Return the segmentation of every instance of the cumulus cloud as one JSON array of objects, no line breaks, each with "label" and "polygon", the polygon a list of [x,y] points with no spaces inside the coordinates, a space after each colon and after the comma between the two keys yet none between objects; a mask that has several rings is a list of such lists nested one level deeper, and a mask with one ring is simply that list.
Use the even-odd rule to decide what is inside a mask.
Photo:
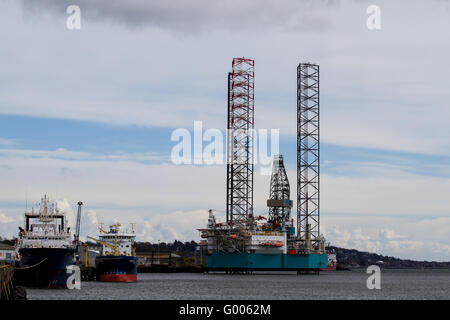
[{"label": "cumulus cloud", "polygon": [[77,217],[77,211],[76,211],[71,207],[73,207],[66,198],[62,198],[64,199],[58,199],[56,200],[57,206],[59,209],[65,213],[66,219],[68,223],[69,227],[71,227],[72,232],[75,232],[76,221]]},{"label": "cumulus cloud", "polygon": [[18,221],[18,218],[16,217],[12,217],[4,215],[6,214],[0,213],[0,223],[4,224],[16,222]]},{"label": "cumulus cloud", "polygon": [[18,231],[18,226],[22,224],[23,220],[23,216],[22,218],[18,213],[17,215],[17,210],[13,210],[16,212],[9,212],[8,209],[0,209],[0,237],[5,238],[10,238],[17,237]]},{"label": "cumulus cloud", "polygon": [[430,218],[422,217],[412,221],[404,217],[386,216],[381,217],[379,216],[333,215],[326,214],[322,219],[322,232],[331,243],[332,245],[349,248],[408,259],[422,260],[449,261],[450,257],[450,245],[447,239],[450,226],[450,219],[446,217],[438,218]]},{"label": "cumulus cloud", "polygon": [[98,220],[96,212],[92,210],[88,210],[86,215],[87,215],[88,220],[91,225],[97,225],[99,222],[99,220]]},{"label": "cumulus cloud", "polygon": [[207,210],[182,211],[181,210],[165,214],[160,214],[151,217],[142,224],[138,224],[137,229],[137,234],[142,241],[147,241],[155,243],[159,240],[164,241],[171,241],[175,240],[184,241],[198,240],[198,232],[196,229],[205,227],[208,215]]}]

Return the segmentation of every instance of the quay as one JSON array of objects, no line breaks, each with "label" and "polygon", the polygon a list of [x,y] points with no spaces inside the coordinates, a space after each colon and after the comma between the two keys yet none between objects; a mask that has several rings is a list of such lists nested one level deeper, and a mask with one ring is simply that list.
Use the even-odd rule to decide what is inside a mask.
[{"label": "quay", "polygon": [[19,300],[26,300],[26,292],[23,287],[15,286],[14,281],[14,267],[9,264],[0,265],[0,301]]}]

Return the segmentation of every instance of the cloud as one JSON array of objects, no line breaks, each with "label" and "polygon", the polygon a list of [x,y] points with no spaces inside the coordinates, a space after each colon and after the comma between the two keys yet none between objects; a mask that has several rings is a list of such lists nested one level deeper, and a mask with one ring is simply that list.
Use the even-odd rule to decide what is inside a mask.
[{"label": "cloud", "polygon": [[[234,7],[228,2],[183,2],[176,5],[167,1],[80,1],[88,20],[78,34],[65,29],[65,1],[24,1],[22,7],[14,2],[4,2],[0,17],[3,27],[0,31],[4,44],[0,59],[12,62],[2,68],[2,77],[9,80],[0,90],[0,114],[84,120],[119,125],[134,125],[175,128],[192,126],[193,120],[202,120],[206,127],[224,128],[226,101],[226,74],[230,70],[232,57],[245,55],[256,59],[255,94],[255,125],[262,128],[281,128],[281,135],[295,136],[296,126],[296,65],[302,61],[315,61],[321,65],[321,140],[335,145],[426,154],[450,155],[448,103],[450,99],[446,84],[450,43],[437,34],[449,28],[448,2],[381,2],[383,26],[380,32],[369,32],[365,26],[367,2],[313,2],[286,1],[281,5],[277,2],[246,1]],[[310,32],[303,25],[317,25],[320,32]],[[192,36],[175,36],[165,30],[175,33],[194,32]],[[125,28],[134,23],[143,27],[138,30]],[[319,20],[316,24],[307,22],[304,17]],[[299,22],[300,27],[289,29],[289,25]],[[61,21],[53,19],[60,11]],[[44,18],[29,18],[40,13]],[[238,10],[237,17],[227,14]],[[249,14],[248,20],[239,18]],[[424,21],[417,25],[410,21]],[[22,9],[28,12],[23,18]],[[112,25],[103,21],[115,21]]]},{"label": "cloud", "polygon": [[0,223],[4,224],[16,222],[18,221],[18,218],[16,217],[11,217],[4,215],[6,214],[0,213]]},{"label": "cloud", "polygon": [[72,206],[67,199],[68,198],[64,198],[62,199],[58,199],[56,200],[57,206],[60,210],[64,212],[69,226],[71,226],[72,233],[73,232],[75,232],[76,223],[77,217],[77,213],[76,211],[72,209]]},{"label": "cloud", "polygon": [[45,15],[49,13],[65,17],[65,9],[72,4],[78,5],[81,9],[83,17],[87,22],[118,24],[133,29],[139,29],[147,27],[159,28],[180,34],[193,34],[210,31],[214,29],[225,29],[236,32],[240,32],[244,29],[259,30],[269,30],[275,28],[294,28],[304,32],[319,31],[329,28],[330,24],[327,18],[331,11],[324,13],[322,9],[337,6],[337,1],[321,1],[317,3],[310,1],[288,1],[282,0],[276,3],[270,0],[252,1],[246,0],[216,1],[196,0],[190,1],[156,0],[152,1],[138,0],[130,0],[126,2],[118,0],[98,0],[94,2],[87,0],[44,0],[37,3],[31,0],[22,0],[22,9],[27,16]]},{"label": "cloud", "polygon": [[19,149],[0,149],[0,157],[11,158],[17,157],[24,158],[46,158],[67,160],[94,161],[98,160],[103,161],[120,161],[147,162],[154,162],[169,161],[169,156],[163,156],[150,152],[133,152],[129,153],[121,152],[112,152],[100,154],[90,153],[92,152],[69,151],[63,148],[59,148],[55,150],[41,150]]},{"label": "cloud", "polygon": [[[280,128],[281,135],[294,137],[296,132],[296,65],[302,61],[318,62],[321,67],[321,142],[342,146],[438,155],[450,155],[448,71],[450,44],[439,35],[449,29],[448,2],[380,2],[383,22],[381,32],[369,32],[365,26],[367,2],[332,2],[331,7],[325,2],[239,2],[238,10],[228,2],[177,2],[176,7],[169,1],[79,1],[84,19],[80,31],[68,31],[65,26],[67,1],[2,1],[0,13],[1,60],[10,62],[2,66],[0,94],[0,114],[91,121],[119,126],[130,125],[173,128],[182,127],[191,128],[194,120],[203,120],[205,127],[224,128],[226,107],[226,75],[231,67],[231,57],[246,55],[256,60],[255,97],[255,124],[261,128]],[[77,201],[84,200],[86,210],[95,212],[83,219],[91,227],[95,221],[129,220],[139,221],[142,227],[141,236],[146,239],[181,237],[190,238],[197,227],[196,212],[200,215],[211,207],[224,210],[225,172],[223,167],[173,166],[152,153],[112,153],[98,154],[66,150],[18,150],[9,148],[0,152],[0,173],[3,187],[0,193],[0,202],[23,203],[24,190],[29,190],[29,198],[40,198],[44,192],[65,201],[75,211]],[[409,172],[405,168],[376,163],[340,163],[333,174],[326,172],[322,176],[322,211],[324,228],[339,227],[329,238],[345,244],[411,256],[447,257],[448,234],[447,221],[438,219],[448,216],[450,183],[444,175],[433,177]],[[266,212],[265,203],[269,189],[268,177],[255,176],[255,210]],[[23,214],[18,205],[3,212],[8,218]],[[16,227],[14,221],[0,226],[6,231]],[[289,172],[293,191],[296,172]],[[86,228],[87,232],[95,234],[95,227]],[[165,215],[171,216],[174,221],[165,221]]]},{"label": "cloud", "polygon": [[18,213],[17,215],[17,211],[16,209],[14,213],[8,211],[8,209],[0,209],[0,237],[12,239],[13,237],[17,237],[18,229],[18,225],[22,223],[23,219]]},{"label": "cloud", "polygon": [[15,140],[11,139],[1,138],[0,136],[0,145],[12,145],[16,144]]},{"label": "cloud", "polygon": [[378,216],[337,215],[327,214],[321,217],[322,225],[322,231],[331,244],[339,247],[352,248],[363,251],[374,252],[379,254],[407,259],[435,261],[450,261],[450,245],[448,242],[448,231],[450,227],[450,218],[446,217],[436,218],[430,218],[408,219],[403,217],[387,216],[380,217]]},{"label": "cloud", "polygon": [[207,210],[180,211],[182,210],[166,214],[153,216],[148,219],[147,218],[143,224],[137,224],[137,234],[140,240],[155,243],[159,240],[167,242],[175,240],[184,241],[198,240],[198,233],[197,229],[205,226],[207,220],[208,214]]},{"label": "cloud", "polygon": [[99,220],[98,220],[96,212],[92,210],[88,210],[87,212],[87,216],[89,223],[93,225],[97,225],[99,222]]},{"label": "cloud", "polygon": [[[111,161],[100,153],[87,159],[83,156],[76,156],[72,159],[61,157],[60,152],[32,150],[28,153],[22,150],[17,153],[7,153],[6,157],[0,157],[0,172],[6,187],[0,195],[0,201],[23,201],[23,190],[28,190],[28,198],[40,198],[44,192],[57,199],[67,199],[71,205],[81,200],[87,205],[147,207],[167,212],[177,207],[187,210],[198,209],[200,204],[206,211],[209,207],[224,210],[223,195],[225,191],[225,170],[223,166],[202,166],[174,165],[169,162],[149,162],[133,161],[133,155],[127,155]],[[421,217],[425,216],[432,217],[447,216],[450,200],[446,195],[450,192],[450,178],[436,176],[432,177],[409,172],[407,168],[376,163],[344,163],[337,164],[334,174],[325,171],[321,177],[321,208],[323,212],[342,214],[372,215]],[[258,169],[255,175],[255,209],[264,211],[269,191],[270,176],[261,176]],[[294,170],[288,170],[292,192],[291,197],[295,198],[296,183]],[[62,154],[72,154],[72,151],[64,150]]]},{"label": "cloud", "polygon": [[[425,217],[433,217],[448,216],[449,212],[450,200],[446,195],[450,192],[450,178],[441,175],[437,176],[430,176],[410,172],[408,167],[397,166],[372,162],[357,162],[353,161],[337,164],[333,173],[323,170],[321,176],[321,212],[344,214],[392,216]],[[291,190],[296,190],[296,180],[291,178]],[[296,171],[288,170],[288,177],[296,177]]]},{"label": "cloud", "polygon": [[403,237],[395,233],[395,231],[388,229],[381,229],[380,232],[380,238],[390,241],[395,239],[399,239]]},{"label": "cloud", "polygon": [[[166,163],[158,164],[133,162],[127,159],[119,161],[96,160],[62,159],[56,154],[29,157],[21,152],[7,158],[0,157],[0,173],[7,188],[1,189],[0,202],[15,202],[20,204],[17,208],[4,211],[6,216],[21,214],[23,199],[17,196],[23,193],[25,186],[28,191],[28,199],[39,199],[44,192],[56,199],[60,199],[59,206],[67,211],[73,226],[75,221],[76,203],[83,200],[82,235],[96,235],[98,222],[110,223],[117,220],[124,224],[136,222],[139,239],[150,241],[165,241],[198,239],[197,229],[205,226],[208,208],[218,209],[218,213],[223,219],[225,186],[225,168],[221,166],[178,166]],[[348,168],[341,164],[340,175],[322,174],[321,191],[322,230],[332,244],[405,257],[423,258],[439,260],[450,259],[448,252],[448,232],[450,222],[448,218],[450,183],[448,178],[424,176],[410,173],[399,167],[368,163],[357,165],[352,162]],[[265,204],[269,191],[269,177],[256,174],[254,196],[255,210],[259,215],[268,213]],[[291,198],[295,200],[295,171],[288,171],[292,191]],[[4,163],[12,167],[7,170],[2,168]],[[40,152],[31,152],[34,156]],[[58,168],[67,168],[64,172]]]}]

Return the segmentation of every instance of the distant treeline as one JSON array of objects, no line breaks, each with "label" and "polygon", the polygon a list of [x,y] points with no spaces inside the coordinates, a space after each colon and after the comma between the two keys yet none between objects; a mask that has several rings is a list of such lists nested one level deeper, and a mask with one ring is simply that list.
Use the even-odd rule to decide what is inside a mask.
[{"label": "distant treeline", "polygon": [[396,257],[385,256],[373,253],[359,251],[354,249],[348,249],[331,246],[332,247],[328,247],[336,252],[338,264],[355,268],[360,267],[366,267],[373,264],[376,264],[381,261],[384,263],[379,264],[385,268],[410,268],[414,269],[429,268],[450,268],[450,262],[421,261],[395,258]]},{"label": "distant treeline", "polygon": [[183,242],[176,240],[172,243],[168,243],[162,242],[158,243],[142,242],[135,242],[135,250],[137,253],[142,252],[157,252],[158,250],[161,252],[176,252],[181,254],[186,257],[193,256],[196,249],[198,245],[197,243],[193,241],[187,242]]},{"label": "distant treeline", "polygon": [[0,238],[0,243],[5,244],[3,245],[7,245],[14,246],[15,242],[15,239],[3,239],[1,236]]}]

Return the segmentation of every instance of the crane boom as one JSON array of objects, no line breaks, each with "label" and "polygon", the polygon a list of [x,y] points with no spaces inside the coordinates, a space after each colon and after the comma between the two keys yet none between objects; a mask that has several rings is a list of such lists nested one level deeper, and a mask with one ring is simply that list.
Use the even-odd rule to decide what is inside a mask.
[{"label": "crane boom", "polygon": [[86,237],[97,242],[103,245],[112,249],[114,255],[120,255],[120,252],[117,245],[114,245],[98,239],[93,238],[93,237],[88,236]]},{"label": "crane boom", "polygon": [[81,208],[83,204],[83,202],[79,201],[78,204],[78,210],[77,215],[76,228],[74,238],[76,239],[74,239],[77,246],[79,245],[80,226],[81,224]]}]

